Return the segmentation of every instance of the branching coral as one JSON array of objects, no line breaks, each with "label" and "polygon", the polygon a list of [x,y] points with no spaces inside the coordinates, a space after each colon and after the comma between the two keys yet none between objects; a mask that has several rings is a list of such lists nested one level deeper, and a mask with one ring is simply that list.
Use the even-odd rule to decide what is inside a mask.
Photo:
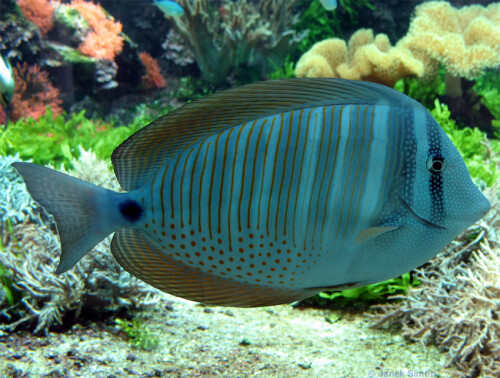
[{"label": "branching coral", "polygon": [[417,278],[421,281],[421,285],[411,289],[406,296],[394,297],[403,301],[382,306],[378,308],[379,313],[374,317],[378,320],[377,326],[387,323],[401,325],[403,334],[411,339],[443,346],[448,352],[448,366],[458,374],[464,376],[500,376],[500,233],[500,206],[497,186],[489,190],[487,194],[492,204],[492,208],[485,218],[464,232],[444,251],[423,268],[417,271]]},{"label": "branching coral", "polygon": [[38,65],[30,66],[25,63],[21,65],[19,64],[14,69],[15,82],[16,88],[11,104],[12,108],[11,115],[13,121],[17,120],[22,117],[32,117],[37,119],[44,113],[48,105],[52,110],[53,115],[56,116],[62,113],[62,101],[59,97],[59,90],[53,86],[49,80],[47,72],[41,70]]},{"label": "branching coral", "polygon": [[379,34],[374,37],[372,29],[361,29],[352,35],[347,45],[343,40],[336,38],[328,39],[317,43],[301,57],[296,66],[296,76],[301,77],[337,77],[354,80],[363,80],[381,83],[392,87],[399,78],[413,75],[419,77],[424,74],[424,66],[422,62],[414,57],[409,50],[401,46],[391,46],[389,39],[385,34]]},{"label": "branching coral", "polygon": [[54,8],[49,0],[17,0],[17,4],[21,9],[26,18],[30,20],[34,24],[37,26],[42,34],[46,34],[53,26],[53,18]]},{"label": "branching coral", "polygon": [[92,30],[86,36],[84,41],[79,47],[79,51],[83,54],[99,59],[103,59],[114,60],[115,56],[121,52],[123,47],[124,39],[121,35],[122,29],[122,24],[111,19],[106,14],[100,5],[82,0],[72,0],[71,7],[79,11],[81,15],[88,23]]},{"label": "branching coral", "polygon": [[[10,271],[15,287],[27,293],[21,302],[28,314],[15,322],[1,327],[5,329],[13,329],[23,322],[36,321],[35,332],[46,331],[53,325],[62,322],[63,315],[69,311],[75,311],[76,318],[84,307],[146,304],[157,300],[159,295],[157,291],[124,271],[116,262],[109,251],[110,237],[97,246],[71,270],[61,275],[55,275],[55,263],[59,260],[60,246],[52,222],[39,220],[39,224],[32,219],[27,218],[25,222],[14,225],[13,234],[4,231],[2,239],[4,250],[0,250],[1,260],[4,266]],[[118,184],[105,163],[96,159],[94,155],[81,150],[80,160],[73,162],[78,177],[109,188],[118,189]]]},{"label": "branching coral", "polygon": [[163,88],[166,84],[164,77],[162,76],[160,68],[157,61],[150,54],[143,52],[139,54],[140,58],[146,69],[146,74],[142,78],[142,82],[145,88],[150,89]]},{"label": "branching coral", "polygon": [[28,214],[25,212],[36,210],[36,207],[29,194],[26,190],[23,182],[20,176],[9,166],[14,162],[19,160],[19,158],[6,156],[0,156],[0,225],[9,220],[17,223],[26,218],[27,214],[30,218],[35,218],[35,214]]},{"label": "branching coral", "polygon": [[225,0],[220,10],[212,6],[208,0],[180,0],[179,4],[184,8],[185,13],[184,17],[176,17],[172,19],[177,29],[193,52],[196,61],[203,75],[208,81],[217,84],[225,80],[228,74],[241,64],[258,65],[265,71],[271,66],[271,60],[277,65],[282,64],[288,51],[301,38],[290,28],[296,20],[291,11],[297,0],[261,0],[256,8],[252,3],[242,0],[233,2]]}]

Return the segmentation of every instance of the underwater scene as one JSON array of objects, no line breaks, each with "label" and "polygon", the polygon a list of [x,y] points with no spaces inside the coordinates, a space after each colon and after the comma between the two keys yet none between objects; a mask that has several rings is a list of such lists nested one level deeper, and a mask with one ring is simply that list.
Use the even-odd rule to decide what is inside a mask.
[{"label": "underwater scene", "polygon": [[500,2],[483,0],[428,1],[404,0],[0,0],[0,376],[17,377],[245,377],[499,377],[500,370]]}]

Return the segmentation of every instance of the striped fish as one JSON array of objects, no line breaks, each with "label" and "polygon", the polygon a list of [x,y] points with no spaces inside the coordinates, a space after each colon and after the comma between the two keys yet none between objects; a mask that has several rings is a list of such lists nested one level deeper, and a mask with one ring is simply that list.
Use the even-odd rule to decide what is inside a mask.
[{"label": "striped fish", "polygon": [[306,78],[257,83],[226,91],[185,105],[153,122],[129,138],[114,151],[112,158],[117,178],[127,193],[118,193],[89,184],[50,169],[27,163],[12,164],[23,177],[32,196],[56,218],[63,253],[56,273],[67,271],[102,239],[114,231],[111,251],[124,269],[155,287],[175,295],[209,304],[247,307],[279,304],[303,299],[320,291],[354,287],[374,283],[400,275],[422,264],[434,256],[461,231],[482,217],[489,210],[489,203],[472,182],[461,156],[438,124],[423,106],[395,90],[372,83],[334,79],[315,79]]}]

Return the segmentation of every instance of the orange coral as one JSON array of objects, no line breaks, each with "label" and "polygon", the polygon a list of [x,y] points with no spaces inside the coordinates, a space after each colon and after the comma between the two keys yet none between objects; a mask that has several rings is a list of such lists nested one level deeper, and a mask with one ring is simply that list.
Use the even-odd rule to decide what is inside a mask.
[{"label": "orange coral", "polygon": [[165,87],[166,83],[164,77],[162,76],[160,68],[157,60],[147,53],[143,52],[138,55],[146,69],[146,74],[142,78],[142,82],[144,86],[149,89],[161,88]]},{"label": "orange coral", "polygon": [[49,80],[47,72],[42,71],[38,65],[30,66],[26,63],[22,64],[18,64],[14,69],[15,84],[16,86],[14,95],[11,103],[12,109],[10,115],[13,122],[23,117],[32,117],[37,119],[46,112],[46,107],[50,107],[54,116],[61,114],[63,110],[61,106],[62,102],[59,96],[59,90],[53,86]]},{"label": "orange coral", "polygon": [[41,33],[44,34],[48,32],[53,26],[53,17],[54,9],[49,0],[17,0],[17,4],[21,9],[25,17],[38,27]]},{"label": "orange coral", "polygon": [[120,34],[122,31],[122,23],[114,21],[108,17],[100,5],[82,0],[72,0],[71,7],[77,10],[88,23],[92,30],[88,33],[83,42],[79,47],[79,51],[85,55],[100,59],[114,60],[115,56],[120,53],[123,47],[124,39]]}]

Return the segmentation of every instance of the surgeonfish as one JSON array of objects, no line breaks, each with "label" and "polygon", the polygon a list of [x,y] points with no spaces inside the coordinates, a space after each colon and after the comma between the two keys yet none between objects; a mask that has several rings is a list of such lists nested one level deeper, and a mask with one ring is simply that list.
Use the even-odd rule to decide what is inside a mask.
[{"label": "surgeonfish", "polygon": [[10,108],[10,104],[12,100],[14,94],[15,86],[13,70],[9,62],[0,55],[0,103],[3,108],[5,112],[6,116],[5,127],[8,123],[9,112]]},{"label": "surgeonfish", "polygon": [[474,184],[458,151],[433,117],[421,104],[390,88],[373,83],[338,79],[301,78],[256,83],[229,90],[186,104],[151,123],[133,135],[116,148],[112,156],[115,173],[125,193],[119,193],[95,186],[51,169],[29,163],[14,163],[33,198],[55,217],[62,247],[61,259],[56,274],[67,271],[108,234],[115,232],[111,246],[112,253],[124,269],[155,287],[177,296],[213,305],[252,307],[294,302],[322,291],[357,287],[396,277],[424,263],[433,257],[463,230],[481,218],[489,209],[489,202]]},{"label": "surgeonfish", "polygon": [[335,10],[337,6],[337,0],[320,0],[321,3],[324,8],[329,11]]},{"label": "surgeonfish", "polygon": [[154,4],[164,13],[166,17],[176,17],[183,16],[184,14],[184,9],[179,4],[174,1],[166,0],[154,0]]}]

